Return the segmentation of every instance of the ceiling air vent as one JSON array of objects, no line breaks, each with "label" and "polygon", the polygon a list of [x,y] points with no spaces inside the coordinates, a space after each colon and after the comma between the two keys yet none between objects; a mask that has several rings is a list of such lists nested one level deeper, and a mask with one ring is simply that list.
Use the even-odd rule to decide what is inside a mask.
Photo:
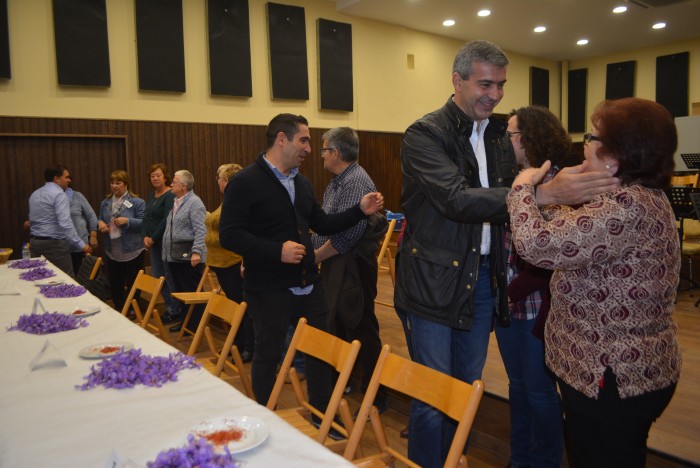
[{"label": "ceiling air vent", "polygon": [[629,2],[637,5],[643,8],[657,8],[664,7],[686,2],[687,0],[629,0]]}]

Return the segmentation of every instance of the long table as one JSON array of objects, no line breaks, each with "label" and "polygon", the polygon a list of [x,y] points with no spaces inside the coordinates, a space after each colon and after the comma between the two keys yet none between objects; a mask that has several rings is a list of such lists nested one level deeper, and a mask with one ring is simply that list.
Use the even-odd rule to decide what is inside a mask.
[{"label": "long table", "polygon": [[[142,329],[88,293],[73,299],[47,299],[39,294],[39,288],[32,283],[17,278],[23,270],[10,269],[6,265],[0,265],[0,322],[0,467],[103,467],[116,457],[126,462],[120,466],[143,467],[163,450],[184,444],[188,431],[200,423],[220,417],[254,417],[262,420],[269,428],[269,437],[260,446],[236,455],[246,468],[278,466],[292,467],[351,466],[348,462],[298,431],[270,411],[203,369],[184,370],[179,373],[177,382],[170,382],[159,388],[141,386],[121,390],[98,387],[85,391],[75,389],[97,361],[79,358],[78,352],[84,347],[103,342],[118,341],[131,342],[145,354],[164,356],[178,351]],[[73,307],[101,306],[101,312],[87,318],[89,327],[47,335],[33,335],[18,331],[6,331],[21,315],[30,313],[37,296],[49,311]],[[68,366],[46,366],[30,371],[30,364],[47,340],[66,362]],[[72,282],[70,278],[55,267],[48,264],[58,274],[56,279]],[[3,295],[16,290],[20,295]]]}]

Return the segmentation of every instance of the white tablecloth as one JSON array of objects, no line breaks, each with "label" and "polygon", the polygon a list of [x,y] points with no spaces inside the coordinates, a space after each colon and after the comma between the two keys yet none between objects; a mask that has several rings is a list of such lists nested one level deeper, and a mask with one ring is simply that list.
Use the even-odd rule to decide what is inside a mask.
[{"label": "white tablecloth", "polygon": [[[77,355],[80,349],[93,344],[112,341],[130,341],[145,354],[165,356],[176,350],[129,321],[88,293],[73,299],[47,299],[40,295],[36,286],[17,277],[23,270],[9,269],[7,264],[0,266],[0,395],[0,467],[104,467],[114,449],[137,466],[144,466],[161,451],[184,443],[188,431],[200,422],[223,416],[237,417],[250,416],[260,418],[269,426],[270,434],[267,440],[257,448],[236,455],[245,468],[280,466],[290,467],[343,466],[349,463],[296,430],[271,412],[204,370],[186,370],[179,373],[177,382],[170,382],[159,388],[141,386],[120,390],[97,387],[87,391],[77,390],[74,386],[81,383],[96,361],[82,359]],[[33,335],[18,331],[6,331],[22,314],[29,313],[37,296],[50,312],[72,306],[102,306],[101,312],[87,318],[89,327],[48,335]],[[30,371],[30,363],[48,339],[69,365],[63,367],[46,367]],[[60,280],[71,280],[64,273],[49,264]],[[4,295],[9,291],[19,291],[20,295]]]}]

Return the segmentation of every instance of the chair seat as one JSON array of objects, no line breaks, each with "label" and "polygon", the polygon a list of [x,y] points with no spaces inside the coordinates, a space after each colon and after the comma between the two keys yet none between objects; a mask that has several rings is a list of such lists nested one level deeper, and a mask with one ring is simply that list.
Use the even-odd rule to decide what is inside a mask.
[{"label": "chair seat", "polygon": [[352,461],[354,465],[363,468],[381,468],[391,466],[393,460],[389,457],[383,454],[378,454],[364,458],[355,460]]},{"label": "chair seat", "polygon": [[685,240],[682,245],[682,251],[683,255],[696,255],[700,254],[700,239],[695,239],[691,240]]},{"label": "chair seat", "polygon": [[304,408],[288,408],[286,409],[276,410],[275,413],[296,429],[305,434],[313,439],[316,439],[319,430],[302,414]]},{"label": "chair seat", "polygon": [[187,292],[171,293],[172,297],[179,301],[189,305],[194,304],[203,304],[208,302],[211,297],[212,293],[211,291],[206,291],[202,292]]}]

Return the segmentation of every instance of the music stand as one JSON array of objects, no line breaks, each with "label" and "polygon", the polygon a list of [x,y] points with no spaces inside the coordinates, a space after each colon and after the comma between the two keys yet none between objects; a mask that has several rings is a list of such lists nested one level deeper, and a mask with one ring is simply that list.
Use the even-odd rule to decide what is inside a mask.
[{"label": "music stand", "polygon": [[681,235],[682,233],[682,229],[683,219],[699,219],[698,215],[695,210],[691,196],[693,194],[700,193],[700,188],[690,187],[670,187],[666,193],[677,220],[681,222]]},{"label": "music stand", "polygon": [[[694,208],[696,219],[700,219],[700,193],[694,192],[693,192],[689,194]],[[698,299],[695,303],[695,307],[699,307],[697,306],[700,305],[700,299]]]},{"label": "music stand", "polygon": [[[700,188],[690,187],[671,187],[666,193],[673,210],[676,218],[679,222],[679,236],[682,249],[684,234],[684,219],[698,219],[698,215],[694,206],[692,196],[697,194],[700,195]],[[693,280],[692,267],[692,261],[689,265],[689,278],[684,278],[690,282],[690,294],[692,298],[693,289],[699,285]],[[680,292],[680,283],[679,290]]]},{"label": "music stand", "polygon": [[685,163],[688,169],[696,170],[700,169],[700,153],[681,153],[681,157]]}]

